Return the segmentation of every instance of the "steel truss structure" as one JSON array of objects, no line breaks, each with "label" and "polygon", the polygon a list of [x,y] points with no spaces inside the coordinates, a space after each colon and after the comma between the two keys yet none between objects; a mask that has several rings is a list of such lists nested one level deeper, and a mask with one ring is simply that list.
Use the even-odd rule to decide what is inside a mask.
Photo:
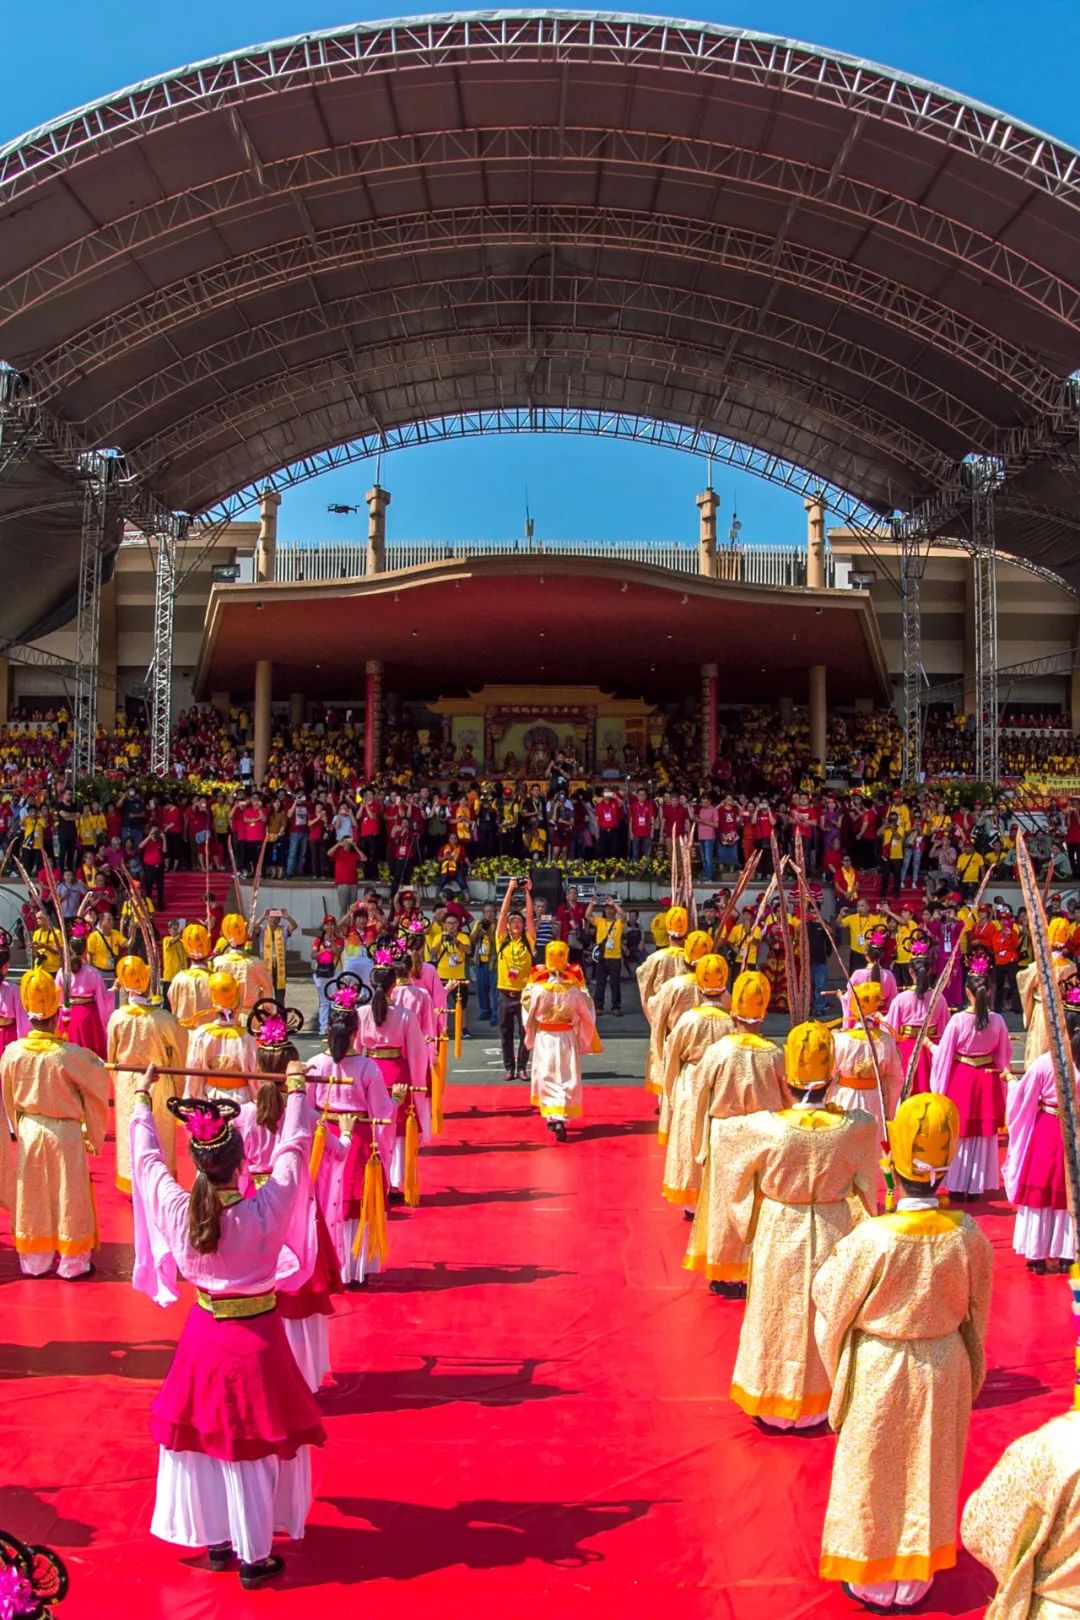
[{"label": "steel truss structure", "polygon": [[172,526],[164,526],[154,537],[153,551],[155,570],[153,656],[148,675],[150,694],[151,770],[158,777],[167,774],[171,760],[171,740],[173,637],[177,584],[176,571],[177,533]]},{"label": "steel truss structure", "polygon": [[997,567],[995,529],[995,495],[1002,478],[1002,464],[993,458],[975,457],[969,461],[975,609],[975,667],[976,775],[980,781],[996,784],[999,779],[999,737],[997,691]]},{"label": "steel truss structure", "polygon": [[[981,766],[994,775],[994,559],[998,551],[1080,587],[1080,418],[1070,377],[1080,369],[1080,266],[1072,249],[1080,200],[1080,154],[982,105],[873,64],[747,31],[634,16],[547,11],[425,17],[306,35],[192,66],[95,103],[0,149],[0,223],[20,225],[0,234],[0,353],[15,370],[0,373],[0,544],[62,525],[64,481],[81,504],[87,453],[117,447],[106,538],[83,522],[78,581],[64,557],[65,586],[89,621],[96,553],[107,558],[122,519],[149,536],[156,561],[155,654],[149,677],[156,767],[166,762],[172,600],[228,522],[273,490],[393,449],[487,432],[581,432],[686,450],[816,497],[867,546],[895,541],[903,620],[905,773],[920,773],[920,587],[928,545],[950,536],[971,551],[977,576]],[[25,643],[61,610],[39,592],[24,612],[0,602],[0,641]],[[189,517],[199,542],[179,548]],[[987,489],[971,470],[997,469]]]},{"label": "steel truss structure", "polygon": [[100,604],[104,557],[108,541],[108,517],[112,464],[108,457],[94,456],[85,476],[76,622],[76,657],[73,723],[72,771],[76,779],[93,776],[96,765],[97,709],[97,677],[99,656]]}]

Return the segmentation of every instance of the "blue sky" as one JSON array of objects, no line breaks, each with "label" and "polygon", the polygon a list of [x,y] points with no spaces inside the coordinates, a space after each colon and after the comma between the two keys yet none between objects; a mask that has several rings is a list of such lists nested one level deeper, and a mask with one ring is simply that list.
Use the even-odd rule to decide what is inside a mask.
[{"label": "blue sky", "polygon": [[[400,538],[502,538],[521,532],[527,487],[538,534],[549,539],[689,538],[696,533],[695,493],[705,485],[705,467],[686,454],[594,440],[537,436],[480,440],[396,453],[383,463],[382,481],[393,493],[388,532]],[[1075,71],[1080,45],[1080,0],[932,0],[817,0],[813,5],[780,0],[690,7],[641,4],[640,10],[712,20],[797,38],[870,59],[953,88],[1080,147],[1080,118]],[[0,142],[120,87],[202,58],[304,31],[397,14],[387,5],[349,9],[349,0],[188,0],[180,5],[155,5],[143,0],[54,0],[46,8],[0,0]],[[753,478],[717,468],[713,480],[722,497],[724,526],[737,506],[744,541],[775,543],[801,538],[805,523],[800,501]],[[294,538],[359,537],[362,521],[327,515],[327,502],[359,502],[374,470],[364,465],[325,477],[285,497],[280,532]],[[434,7],[401,5],[400,14]]]}]

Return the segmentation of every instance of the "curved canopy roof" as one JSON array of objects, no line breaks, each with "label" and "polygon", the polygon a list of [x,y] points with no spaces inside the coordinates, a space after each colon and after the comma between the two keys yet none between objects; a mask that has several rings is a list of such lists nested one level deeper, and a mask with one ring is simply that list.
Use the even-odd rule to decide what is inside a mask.
[{"label": "curved canopy roof", "polygon": [[[1062,418],[1066,380],[1080,364],[1079,154],[989,108],[868,63],[742,30],[617,14],[493,12],[366,24],[251,49],[140,84],[0,148],[0,357],[26,375],[34,398],[93,447],[121,448],[148,490],[170,508],[195,513],[326,447],[483,409],[611,411],[718,433],[848,493],[869,512],[909,511],[935,496],[971,452],[1005,455],[1015,478],[999,501],[999,543],[1079,581],[1080,474]],[[0,542],[29,535],[70,547],[46,466],[7,489],[0,454]],[[44,584],[21,605],[22,630],[47,611]]]}]

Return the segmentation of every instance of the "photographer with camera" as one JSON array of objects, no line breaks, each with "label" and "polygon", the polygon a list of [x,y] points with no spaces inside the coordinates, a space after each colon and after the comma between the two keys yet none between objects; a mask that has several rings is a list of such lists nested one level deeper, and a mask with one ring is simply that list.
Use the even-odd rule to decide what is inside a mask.
[{"label": "photographer with camera", "polygon": [[613,1016],[621,1017],[622,944],[625,927],[625,912],[615,896],[606,896],[603,901],[603,914],[595,916],[596,898],[591,900],[586,912],[586,920],[593,928],[595,939],[591,954],[594,965],[594,998],[598,1015],[604,1011],[605,989],[610,985]]},{"label": "photographer with camera", "polygon": [[504,1082],[527,1078],[527,1061],[521,1000],[533,966],[536,946],[536,933],[530,877],[524,880],[525,898],[525,914],[513,906],[518,884],[517,878],[510,877],[496,924],[496,952],[499,1026],[504,1065]]}]

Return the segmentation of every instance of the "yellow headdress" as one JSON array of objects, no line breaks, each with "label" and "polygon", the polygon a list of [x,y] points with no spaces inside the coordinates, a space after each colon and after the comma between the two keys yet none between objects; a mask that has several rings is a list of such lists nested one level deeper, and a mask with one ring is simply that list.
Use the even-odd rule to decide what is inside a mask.
[{"label": "yellow headdress", "polygon": [[181,939],[189,960],[200,961],[207,959],[211,953],[211,943],[209,934],[205,926],[199,923],[191,923],[184,928],[181,935]]},{"label": "yellow headdress", "polygon": [[887,1124],[893,1169],[905,1180],[932,1185],[946,1173],[955,1154],[959,1139],[959,1116],[955,1103],[943,1095],[924,1093],[910,1097],[900,1105],[894,1119]]},{"label": "yellow headdress", "polygon": [[1059,947],[1067,944],[1070,938],[1072,930],[1072,924],[1065,917],[1055,917],[1048,923],[1047,936],[1051,947]]},{"label": "yellow headdress", "polygon": [[863,981],[852,987],[852,994],[861,1009],[868,1014],[874,1014],[878,1012],[881,1006],[883,997],[883,985],[878,981],[868,980]]},{"label": "yellow headdress", "polygon": [[215,1007],[226,1010],[234,1010],[239,1006],[241,995],[240,985],[234,975],[226,971],[212,973],[209,980],[209,988],[211,999]]},{"label": "yellow headdress", "polygon": [[669,939],[683,939],[688,930],[689,924],[688,912],[685,907],[678,905],[672,905],[665,915],[665,926]]},{"label": "yellow headdress", "polygon": [[729,972],[727,961],[720,955],[709,953],[700,957],[695,963],[694,971],[698,987],[706,994],[719,994],[725,990],[728,982]]},{"label": "yellow headdress", "polygon": [[20,997],[24,1008],[31,1018],[46,1020],[55,1017],[59,1007],[60,993],[53,977],[43,968],[35,967],[24,973],[20,981]]},{"label": "yellow headdress", "polygon": [[755,970],[739,973],[735,981],[732,992],[731,1011],[733,1016],[747,1022],[761,1021],[766,1016],[770,998],[770,983],[765,974]]},{"label": "yellow headdress", "polygon": [[826,1084],[831,1077],[834,1054],[834,1044],[831,1030],[824,1024],[813,1021],[799,1023],[790,1030],[785,1043],[785,1068],[789,1083],[795,1089],[802,1090]]},{"label": "yellow headdress", "polygon": [[687,935],[683,947],[684,956],[687,964],[691,966],[712,949],[712,937],[709,933],[702,930],[695,930]]},{"label": "yellow headdress", "polygon": [[120,958],[116,965],[116,980],[124,990],[140,994],[148,993],[151,981],[151,972],[149,964],[142,958],[134,955],[127,955]]},{"label": "yellow headdress", "polygon": [[222,937],[232,945],[246,945],[248,941],[248,927],[246,919],[238,913],[228,913],[223,918],[221,926]]},{"label": "yellow headdress", "polygon": [[569,957],[568,945],[563,940],[551,940],[545,948],[545,966],[549,972],[560,973],[564,971],[568,963]]}]

